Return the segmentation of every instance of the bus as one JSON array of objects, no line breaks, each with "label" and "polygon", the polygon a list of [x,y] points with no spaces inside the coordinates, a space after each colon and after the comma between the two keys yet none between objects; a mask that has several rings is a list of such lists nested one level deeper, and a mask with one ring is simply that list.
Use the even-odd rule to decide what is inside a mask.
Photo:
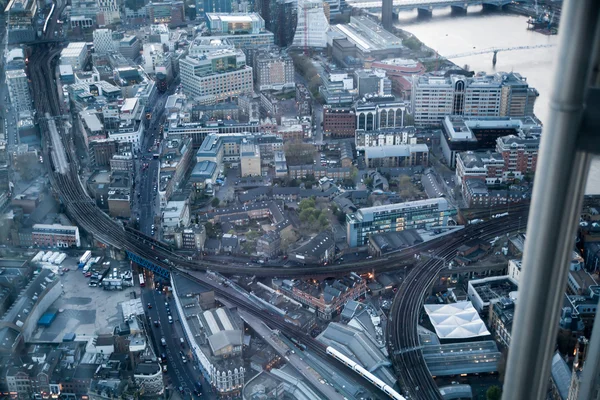
[{"label": "bus", "polygon": [[79,268],[82,268],[88,261],[91,257],[91,250],[90,252],[89,250],[85,252],[79,260],[79,265],[78,263]]},{"label": "bus", "polygon": [[139,279],[140,287],[144,287],[145,285],[144,275],[143,274],[139,274]]}]

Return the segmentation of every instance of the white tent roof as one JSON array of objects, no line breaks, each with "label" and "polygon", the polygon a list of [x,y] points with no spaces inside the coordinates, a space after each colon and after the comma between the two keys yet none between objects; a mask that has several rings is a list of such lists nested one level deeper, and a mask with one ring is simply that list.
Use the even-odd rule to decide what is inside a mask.
[{"label": "white tent roof", "polygon": [[462,339],[490,335],[490,333],[471,302],[459,302],[459,303],[436,305],[425,305],[425,309],[437,334],[440,339]]}]

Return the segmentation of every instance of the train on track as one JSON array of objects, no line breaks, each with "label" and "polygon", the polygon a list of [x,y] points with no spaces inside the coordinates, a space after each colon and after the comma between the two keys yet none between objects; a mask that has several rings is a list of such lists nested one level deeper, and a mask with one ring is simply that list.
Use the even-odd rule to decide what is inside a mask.
[{"label": "train on track", "polygon": [[334,348],[330,346],[326,350],[327,353],[348,367],[380,389],[385,393],[391,398],[397,400],[407,400],[397,392],[391,387],[361,366]]}]

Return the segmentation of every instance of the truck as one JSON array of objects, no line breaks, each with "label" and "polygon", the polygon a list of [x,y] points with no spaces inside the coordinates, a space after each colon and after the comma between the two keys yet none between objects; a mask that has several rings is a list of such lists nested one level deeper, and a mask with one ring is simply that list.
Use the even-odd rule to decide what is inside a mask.
[{"label": "truck", "polygon": [[56,259],[57,259],[60,254],[59,252],[55,252],[49,257],[48,262],[53,264]]},{"label": "truck", "polygon": [[47,262],[49,258],[50,258],[53,253],[52,252],[49,252],[45,253],[42,257],[41,261],[43,262]]},{"label": "truck", "polygon": [[81,268],[85,266],[88,261],[91,257],[91,251],[88,250],[83,254],[79,260],[78,266]]},{"label": "truck", "polygon": [[62,263],[67,257],[68,256],[64,253],[60,253],[60,255],[54,260],[54,264],[57,265],[63,264]]}]

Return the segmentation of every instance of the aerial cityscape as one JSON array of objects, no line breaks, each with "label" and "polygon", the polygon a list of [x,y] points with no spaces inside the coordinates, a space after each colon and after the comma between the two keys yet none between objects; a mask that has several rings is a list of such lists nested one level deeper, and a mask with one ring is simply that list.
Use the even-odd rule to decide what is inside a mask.
[{"label": "aerial cityscape", "polygon": [[[541,142],[548,128],[552,64],[560,40],[562,0],[4,0],[1,19],[0,159],[0,399],[244,399],[249,400],[318,399],[501,400],[508,367],[515,312],[527,282],[526,242],[538,240],[528,235],[540,167]],[[594,163],[564,268],[566,284],[557,298],[552,355],[539,399],[578,400],[580,395],[600,293],[600,169]]]}]

